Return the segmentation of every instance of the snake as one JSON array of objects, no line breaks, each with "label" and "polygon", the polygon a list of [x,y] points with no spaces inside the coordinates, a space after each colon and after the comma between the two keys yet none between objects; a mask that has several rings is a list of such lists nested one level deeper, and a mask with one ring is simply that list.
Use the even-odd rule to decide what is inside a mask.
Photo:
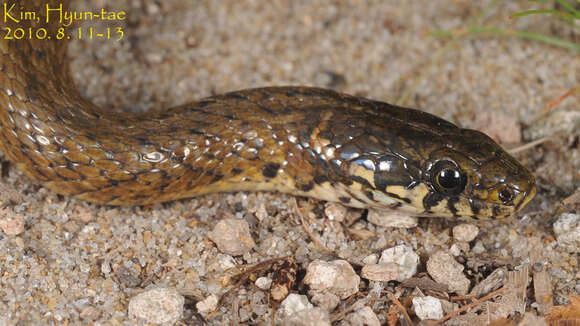
[{"label": "snake", "polygon": [[145,205],[222,192],[247,191],[271,191],[341,203],[349,207],[386,209],[413,216],[470,217],[478,219],[508,217],[523,208],[536,194],[535,179],[531,172],[492,139],[480,131],[462,128],[427,112],[320,88],[296,86],[254,88],[220,94],[168,109],[142,113],[115,112],[97,106],[81,95],[72,79],[65,52],[67,41],[32,38],[10,39],[5,36],[15,27],[44,28],[53,33],[57,27],[41,21],[3,22],[0,44],[0,148],[6,158],[32,179],[59,194],[102,205],[121,206]]}]

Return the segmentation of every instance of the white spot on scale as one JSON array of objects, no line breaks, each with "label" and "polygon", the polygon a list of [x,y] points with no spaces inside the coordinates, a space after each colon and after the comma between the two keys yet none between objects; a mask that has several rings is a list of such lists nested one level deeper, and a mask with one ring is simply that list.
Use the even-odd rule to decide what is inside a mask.
[{"label": "white spot on scale", "polygon": [[381,161],[379,164],[378,169],[379,167],[379,171],[386,172],[390,172],[392,168],[392,162],[390,161]]},{"label": "white spot on scale", "polygon": [[50,144],[50,140],[46,137],[41,135],[37,135],[36,138],[39,143],[43,145],[48,145]]},{"label": "white spot on scale", "polygon": [[334,148],[332,147],[326,147],[324,151],[324,155],[329,159],[334,157]]},{"label": "white spot on scale", "polygon": [[144,160],[149,162],[156,163],[162,161],[165,157],[162,153],[158,152],[149,152],[151,153],[146,153],[143,157]]},{"label": "white spot on scale", "polygon": [[244,145],[244,143],[242,142],[238,142],[236,143],[232,146],[235,151],[238,151],[242,149]]}]

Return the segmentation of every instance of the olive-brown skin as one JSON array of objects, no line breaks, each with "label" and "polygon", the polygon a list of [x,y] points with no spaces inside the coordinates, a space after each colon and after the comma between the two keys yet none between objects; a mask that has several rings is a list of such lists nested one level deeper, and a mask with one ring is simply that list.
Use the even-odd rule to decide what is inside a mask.
[{"label": "olive-brown skin", "polygon": [[[115,113],[101,109],[80,96],[69,74],[64,51],[66,43],[52,40],[2,40],[0,46],[0,149],[28,175],[58,193],[105,205],[142,205],[179,199],[214,192],[248,190],[278,191],[337,201],[356,207],[379,207],[402,210],[415,215],[472,216],[478,218],[507,216],[522,208],[535,194],[535,182],[531,173],[488,137],[480,132],[460,128],[428,113],[317,88],[299,87],[278,87],[250,89],[215,96],[166,110],[144,114]],[[439,160],[449,160],[460,168],[467,181],[460,194],[447,195],[438,191],[430,171]],[[511,193],[510,201],[501,200],[499,193],[507,188]]]}]

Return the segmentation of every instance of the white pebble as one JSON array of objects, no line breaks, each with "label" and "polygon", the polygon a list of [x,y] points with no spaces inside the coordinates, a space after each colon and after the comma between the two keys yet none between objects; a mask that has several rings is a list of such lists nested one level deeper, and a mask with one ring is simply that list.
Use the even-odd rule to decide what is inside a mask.
[{"label": "white pebble", "polygon": [[568,213],[562,213],[553,226],[553,227],[558,243],[560,247],[568,252],[580,252],[580,214]]},{"label": "white pebble", "polygon": [[429,274],[436,282],[448,285],[450,291],[455,292],[460,295],[465,295],[469,289],[470,281],[465,276],[462,271],[463,271],[464,267],[456,261],[454,259],[450,254],[439,250],[428,259],[426,267]]},{"label": "white pebble", "polygon": [[303,282],[308,285],[313,292],[321,292],[328,291],[335,294],[342,299],[345,299],[351,295],[358,292],[359,288],[360,278],[354,271],[351,265],[346,260],[337,260],[330,262],[319,260],[315,260],[308,265],[306,275]]},{"label": "white pebble", "polygon": [[398,276],[397,281],[403,281],[411,277],[416,274],[419,263],[419,257],[414,251],[412,247],[408,245],[400,245],[387,249],[382,252],[379,264],[388,263],[396,263],[399,267],[399,272]]},{"label": "white pebble", "polygon": [[478,234],[480,229],[476,226],[472,224],[464,223],[465,224],[460,224],[454,227],[453,230],[453,236],[456,241],[466,242],[470,242],[474,240]]},{"label": "white pebble", "polygon": [[286,318],[281,322],[282,325],[293,326],[330,326],[331,324],[329,314],[324,310],[320,308],[315,307],[313,308],[305,309],[297,312]]},{"label": "white pebble", "polygon": [[217,296],[213,294],[211,294],[203,300],[196,303],[196,307],[198,311],[199,312],[203,314],[207,314],[215,310],[217,306],[218,300]]},{"label": "white pebble", "polygon": [[179,294],[174,288],[155,288],[139,294],[130,299],[128,307],[128,314],[149,323],[158,324],[172,324],[178,321],[182,317],[184,302],[184,297]]},{"label": "white pebble", "polygon": [[248,223],[244,220],[240,219],[224,219],[217,223],[214,229],[210,232],[208,234],[209,239],[213,241],[221,252],[234,256],[242,255],[250,251],[255,245],[255,243],[251,236]]},{"label": "white pebble", "polygon": [[364,265],[361,272],[361,276],[366,279],[374,281],[381,281],[385,282],[393,280],[397,280],[399,276],[399,265],[394,263],[382,263],[378,264],[374,264]]},{"label": "white pebble", "polygon": [[337,307],[340,302],[340,298],[334,294],[332,293],[327,292],[321,293],[323,292],[318,292],[314,294],[313,294],[311,299],[312,301],[315,305],[328,311],[332,311]]},{"label": "white pebble", "polygon": [[272,283],[272,279],[267,277],[258,277],[260,278],[256,279],[255,284],[257,287],[263,290],[267,290],[270,289]]},{"label": "white pebble", "polygon": [[362,260],[363,263],[368,265],[369,264],[376,264],[378,261],[378,256],[376,254],[372,254],[366,257]]},{"label": "white pebble", "polygon": [[331,220],[335,221],[340,222],[344,221],[345,217],[346,216],[348,212],[348,208],[338,203],[328,203],[325,208],[325,215]]},{"label": "white pebble", "polygon": [[24,218],[21,214],[16,213],[10,208],[5,207],[0,210],[0,229],[7,235],[11,236],[21,234],[24,230],[25,223]]},{"label": "white pebble", "polygon": [[368,210],[367,219],[368,221],[376,225],[387,227],[409,228],[416,227],[418,223],[418,219],[417,218],[401,212],[390,210],[370,209]]},{"label": "white pebble", "polygon": [[430,296],[423,297],[413,297],[412,301],[415,312],[418,318],[422,320],[433,319],[439,319],[443,317],[443,311],[442,306],[440,302],[437,298]]},{"label": "white pebble", "polygon": [[276,312],[276,319],[280,321],[285,319],[300,311],[313,308],[313,305],[309,302],[307,297],[305,295],[301,295],[293,293],[291,293],[280,303],[280,307]]},{"label": "white pebble", "polygon": [[355,325],[376,326],[380,326],[381,324],[378,318],[371,308],[367,306],[357,309],[352,313],[348,314],[344,319],[351,325]]}]

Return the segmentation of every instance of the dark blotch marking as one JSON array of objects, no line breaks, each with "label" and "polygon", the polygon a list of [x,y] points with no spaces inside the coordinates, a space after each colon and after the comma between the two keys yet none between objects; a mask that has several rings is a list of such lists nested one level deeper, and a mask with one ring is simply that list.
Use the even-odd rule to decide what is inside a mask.
[{"label": "dark blotch marking", "polygon": [[367,187],[374,189],[370,183],[365,179],[361,177],[357,176],[351,176],[351,178],[352,180],[362,184]]},{"label": "dark blotch marking", "polygon": [[136,137],[136,141],[137,140],[143,145],[154,145],[151,141],[150,139],[143,137]]},{"label": "dark blotch marking", "polygon": [[350,203],[351,199],[350,197],[342,196],[338,198],[340,199],[339,200],[343,203],[347,204]]},{"label": "dark blotch marking", "polygon": [[492,213],[493,211],[493,217],[495,218],[500,215],[500,208],[497,206],[493,206]]},{"label": "dark blotch marking", "polygon": [[278,170],[280,167],[280,165],[276,163],[268,163],[263,167],[262,172],[263,176],[267,178],[273,178],[277,176]]},{"label": "dark blotch marking", "polygon": [[237,92],[233,92],[229,93],[226,93],[225,96],[232,98],[234,98],[244,100],[248,100],[250,99],[248,95],[244,95],[243,93]]},{"label": "dark blotch marking", "polygon": [[316,175],[313,180],[316,184],[322,184],[322,183],[327,181],[330,179],[327,176],[323,175]]},{"label": "dark blotch marking", "polygon": [[223,174],[217,173],[219,174],[215,174],[213,178],[210,182],[211,183],[217,182],[217,181],[221,180],[224,176]]},{"label": "dark blotch marking", "polygon": [[366,191],[365,193],[366,197],[370,199],[371,200],[375,201],[374,196],[374,194],[370,191]]},{"label": "dark blotch marking", "polygon": [[453,216],[457,217],[457,210],[455,206],[455,205],[459,200],[459,198],[457,197],[452,197],[448,199],[447,205],[448,209],[452,212]]},{"label": "dark blotch marking", "polygon": [[426,211],[430,211],[430,208],[437,205],[439,202],[445,198],[445,196],[439,193],[431,192],[423,198],[423,207],[424,207]]},{"label": "dark blotch marking", "polygon": [[285,95],[289,97],[293,97],[299,94],[302,94],[296,89],[288,89],[290,90],[286,90]]},{"label": "dark blotch marking", "polygon": [[470,205],[473,215],[478,215],[480,211],[483,206],[479,200],[469,199]]},{"label": "dark blotch marking", "polygon": [[203,155],[205,156],[205,157],[209,159],[215,159],[215,155],[211,153],[207,153]]},{"label": "dark blotch marking", "polygon": [[411,200],[407,198],[399,196],[398,194],[390,192],[385,192],[385,194],[393,198],[395,198],[408,204],[412,203],[411,202]]},{"label": "dark blotch marking", "polygon": [[257,104],[258,107],[262,110],[272,115],[276,115],[276,112],[271,109],[270,108],[266,106],[261,104]]},{"label": "dark blotch marking", "polygon": [[314,185],[314,184],[311,180],[309,183],[305,184],[301,184],[297,185],[298,189],[300,189],[302,191],[307,192],[313,189]]},{"label": "dark blotch marking", "polygon": [[389,207],[391,208],[390,209],[396,210],[401,207],[402,207],[402,203],[398,202],[397,202]]},{"label": "dark blotch marking", "polygon": [[233,175],[237,175],[243,172],[242,171],[242,170],[237,168],[233,168],[231,171]]},{"label": "dark blotch marking", "polygon": [[190,128],[190,130],[189,130],[191,134],[196,134],[201,135],[205,134],[205,133],[201,131],[194,128]]}]

